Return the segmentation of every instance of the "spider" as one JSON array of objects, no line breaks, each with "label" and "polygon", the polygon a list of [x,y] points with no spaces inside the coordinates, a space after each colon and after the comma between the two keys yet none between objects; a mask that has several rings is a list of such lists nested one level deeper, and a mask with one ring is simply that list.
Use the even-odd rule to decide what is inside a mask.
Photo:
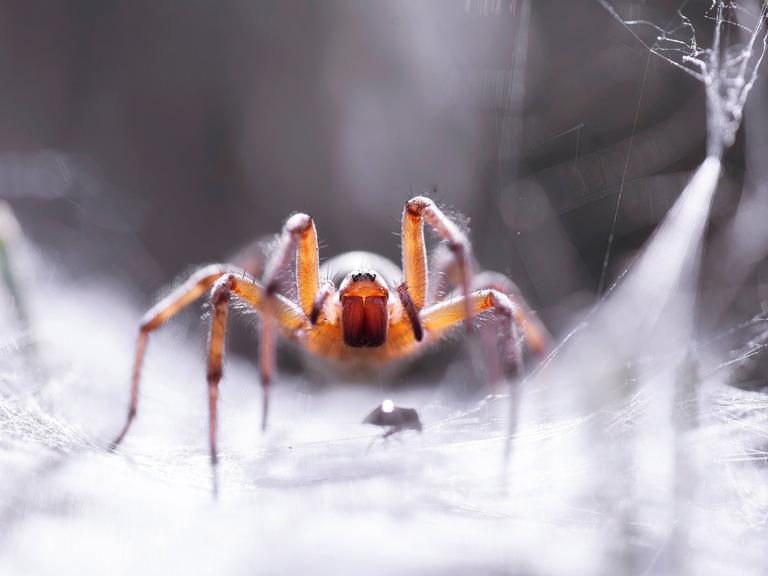
[{"label": "spider", "polygon": [[[216,264],[202,267],[167,297],[150,309],[141,320],[132,374],[127,420],[110,447],[115,449],[126,435],[137,413],[140,372],[149,335],[182,309],[208,292],[212,311],[208,341],[207,376],[209,403],[209,443],[211,466],[217,465],[217,397],[221,378],[225,331],[230,303],[235,299],[254,309],[261,316],[259,362],[263,392],[262,429],[266,428],[276,331],[318,357],[333,360],[344,366],[377,367],[416,355],[427,346],[440,340],[463,321],[471,332],[471,319],[487,311],[504,322],[504,342],[510,347],[518,333],[532,351],[542,352],[547,334],[523,302],[511,280],[498,273],[486,272],[473,276],[471,269],[471,248],[467,235],[429,198],[417,195],[405,203],[402,218],[402,272],[394,263],[379,256],[358,252],[344,254],[327,262],[326,268],[348,272],[338,286],[331,279],[321,283],[317,236],[312,217],[302,213],[294,214],[287,219],[267,260],[260,280],[231,264]],[[424,232],[425,221],[448,247],[458,279],[458,292],[438,299],[429,288]],[[293,257],[295,261],[295,300],[280,293],[280,275],[290,268]],[[379,270],[351,267],[362,257],[378,264]]]}]

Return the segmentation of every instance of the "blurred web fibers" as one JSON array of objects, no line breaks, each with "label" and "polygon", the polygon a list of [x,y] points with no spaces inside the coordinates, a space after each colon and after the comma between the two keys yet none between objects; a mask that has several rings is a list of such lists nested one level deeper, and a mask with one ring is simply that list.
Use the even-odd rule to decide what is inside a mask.
[{"label": "blurred web fibers", "polygon": [[[701,230],[709,213],[724,153],[733,143],[741,122],[747,98],[758,77],[758,72],[768,46],[768,2],[711,0],[704,14],[713,26],[710,45],[704,45],[691,20],[682,9],[677,10],[669,23],[665,26],[643,19],[621,19],[619,6],[626,7],[626,3],[597,0],[640,42],[653,54],[703,83],[705,89],[707,106],[707,163],[719,169],[705,171],[715,180],[702,187],[702,193],[691,195],[687,201],[700,203],[703,209],[698,211],[702,219],[694,228]],[[603,275],[607,269],[614,230],[622,196],[620,187],[603,267]],[[690,10],[703,9],[700,2],[684,2],[682,6],[690,5]],[[630,145],[625,167],[625,175],[632,149]]]},{"label": "blurred web fibers", "polygon": [[[565,412],[594,414],[584,441],[592,444],[585,467],[592,471],[584,486],[585,494],[599,494],[600,507],[607,511],[606,525],[626,535],[624,542],[607,542],[601,555],[612,572],[630,573],[643,572],[649,558],[641,550],[654,550],[653,571],[660,573],[701,573],[713,567],[687,552],[690,547],[708,546],[714,534],[700,530],[698,511],[713,504],[700,499],[706,491],[701,484],[710,455],[697,454],[690,444],[713,407],[699,373],[701,364],[709,361],[695,344],[696,304],[705,228],[721,171],[723,152],[733,143],[749,91],[753,87],[766,47],[766,2],[750,14],[753,18],[751,28],[739,23],[737,13],[750,3],[712,2],[707,14],[714,24],[711,47],[703,48],[688,17],[678,11],[679,24],[671,29],[641,20],[623,21],[610,3],[598,0],[651,51],[703,82],[707,98],[707,156],[643,251],[541,370],[536,380],[564,393],[557,399]],[[619,442],[606,432],[619,427],[635,428]],[[764,515],[755,534],[764,538],[767,510],[763,501],[759,509]],[[657,37],[646,41],[633,29],[649,26]],[[654,430],[639,429],[638,422],[653,422]],[[765,565],[763,556],[751,569]]]},{"label": "blurred web fibers", "polygon": [[[768,3],[711,1],[705,14],[713,25],[711,45],[704,47],[690,18],[680,8],[669,25],[662,26],[644,19],[622,20],[617,9],[607,0],[597,0],[626,28],[653,53],[704,83],[707,102],[707,156],[638,260],[624,273],[595,313],[596,319],[607,317],[612,324],[629,328],[635,339],[653,338],[667,347],[667,338],[685,347],[693,331],[695,295],[698,284],[703,235],[722,166],[722,158],[726,149],[733,144],[748,96],[756,81],[768,42]],[[637,342],[631,342],[628,351],[637,350]],[[663,327],[658,337],[652,333],[659,326]],[[651,39],[644,35],[646,29],[652,31]],[[691,9],[701,8],[700,3],[692,3]]]},{"label": "blurred web fibers", "polygon": [[[733,144],[742,116],[747,97],[757,78],[758,70],[766,52],[768,3],[751,0],[732,1],[714,0],[707,2],[683,2],[669,23],[662,24],[643,19],[623,19],[620,14],[622,7],[636,8],[638,4],[606,0],[597,0],[652,53],[703,83],[707,94],[708,116],[708,155],[721,156],[725,148]],[[686,11],[702,10],[702,5],[707,5],[705,15],[713,27],[711,42],[708,46],[702,43],[701,38]]]},{"label": "blurred web fibers", "polygon": [[[599,508],[607,511],[606,526],[623,533],[628,541],[606,543],[600,553],[603,562],[615,573],[636,573],[640,564],[647,563],[647,551],[665,549],[658,573],[677,573],[677,564],[689,560],[674,547],[690,538],[688,519],[675,512],[676,507],[697,505],[687,501],[689,494],[676,494],[676,482],[689,483],[687,468],[675,460],[677,453],[690,457],[688,427],[695,426],[699,400],[698,356],[692,342],[695,316],[695,297],[704,228],[709,205],[700,198],[712,198],[720,170],[720,160],[709,157],[692,177],[683,194],[635,262],[561,346],[533,382],[552,390],[556,413],[592,414],[590,425],[584,429],[584,442],[590,445],[583,467],[590,471],[583,486],[585,498],[598,494]],[[614,436],[621,429],[628,434]],[[640,544],[629,544],[635,538]]]}]

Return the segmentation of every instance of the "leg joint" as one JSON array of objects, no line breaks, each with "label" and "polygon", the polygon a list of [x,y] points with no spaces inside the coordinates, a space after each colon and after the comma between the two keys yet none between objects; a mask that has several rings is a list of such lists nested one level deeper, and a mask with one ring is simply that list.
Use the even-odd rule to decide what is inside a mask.
[{"label": "leg joint", "polygon": [[233,274],[225,274],[216,281],[211,292],[211,301],[214,307],[229,301],[232,289],[235,285],[235,280]]},{"label": "leg joint", "polygon": [[219,367],[209,369],[207,375],[207,380],[210,388],[216,388],[222,377],[223,373],[222,369],[219,365]]},{"label": "leg joint", "polygon": [[488,306],[494,308],[495,311],[502,314],[507,317],[512,318],[514,317],[514,307],[510,299],[502,293],[492,289],[487,290],[486,302]]},{"label": "leg joint", "polygon": [[291,234],[302,234],[311,228],[312,224],[312,218],[308,215],[304,213],[296,213],[288,218],[285,223],[284,229]]},{"label": "leg joint", "polygon": [[276,278],[269,281],[265,288],[265,293],[267,297],[271,297],[275,295],[279,291],[280,284],[279,280]]},{"label": "leg joint", "polygon": [[455,255],[462,257],[467,253],[467,245],[466,241],[462,238],[449,240],[447,244],[450,251]]},{"label": "leg joint", "polygon": [[416,196],[407,201],[405,205],[405,209],[411,216],[422,216],[424,211],[428,208],[434,206],[434,204],[432,200],[424,196]]},{"label": "leg joint", "polygon": [[269,370],[263,370],[263,368],[260,374],[261,384],[263,388],[267,388],[270,386],[271,380],[271,374]]}]

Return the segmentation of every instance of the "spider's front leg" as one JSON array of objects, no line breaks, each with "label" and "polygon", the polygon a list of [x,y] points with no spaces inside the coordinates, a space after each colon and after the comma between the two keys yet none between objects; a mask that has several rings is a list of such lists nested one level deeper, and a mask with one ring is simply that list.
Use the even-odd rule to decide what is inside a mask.
[{"label": "spider's front leg", "polygon": [[469,300],[472,274],[470,254],[471,250],[468,238],[453,221],[428,198],[423,196],[416,196],[406,202],[403,213],[402,226],[402,260],[406,289],[414,307],[419,311],[426,305],[429,292],[428,285],[427,259],[423,229],[425,222],[445,241],[455,260],[459,275],[459,284],[465,299],[465,324],[467,331],[471,331],[471,308]]},{"label": "spider's front leg", "polygon": [[[214,471],[214,491],[217,491],[217,480],[216,467],[218,462],[217,445],[217,405],[219,384],[223,374],[223,358],[226,328],[229,306],[233,296],[248,304],[262,314],[262,323],[271,322],[278,322],[285,331],[293,333],[305,327],[307,317],[294,303],[279,295],[269,300],[264,296],[265,290],[257,282],[249,280],[235,274],[229,273],[218,278],[211,289],[210,298],[212,310],[208,343],[207,378],[209,397],[209,441],[211,464]],[[262,350],[267,349],[271,355],[274,344],[272,340],[262,340],[260,344]]]},{"label": "spider's front leg", "polygon": [[[216,437],[217,433],[217,410],[218,388],[223,372],[223,359],[224,339],[229,306],[231,295],[231,291],[235,286],[234,276],[226,274],[217,280],[211,292],[210,300],[212,308],[210,329],[208,341],[207,376],[209,399],[209,440],[211,464],[215,468],[218,462]],[[217,479],[214,475],[214,490],[217,491]]]},{"label": "spider's front leg", "polygon": [[323,305],[331,292],[327,285],[319,287],[319,260],[317,236],[314,223],[310,216],[302,213],[297,213],[287,219],[274,249],[267,262],[262,282],[265,288],[265,301],[262,308],[259,363],[263,393],[262,430],[266,429],[269,406],[269,391],[274,361],[274,301],[277,295],[280,277],[289,267],[292,254],[295,252],[295,272],[298,303],[306,318],[310,319],[312,324],[316,323]]}]

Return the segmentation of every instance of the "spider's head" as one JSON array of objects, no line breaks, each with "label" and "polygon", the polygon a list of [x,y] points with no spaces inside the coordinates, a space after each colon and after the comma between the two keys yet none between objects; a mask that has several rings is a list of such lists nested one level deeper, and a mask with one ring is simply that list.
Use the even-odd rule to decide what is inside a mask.
[{"label": "spider's head", "polygon": [[342,307],[342,327],[345,344],[356,347],[377,347],[383,345],[386,339],[388,323],[388,298],[389,292],[380,275],[370,270],[356,270],[346,276],[341,284],[339,293]]}]

